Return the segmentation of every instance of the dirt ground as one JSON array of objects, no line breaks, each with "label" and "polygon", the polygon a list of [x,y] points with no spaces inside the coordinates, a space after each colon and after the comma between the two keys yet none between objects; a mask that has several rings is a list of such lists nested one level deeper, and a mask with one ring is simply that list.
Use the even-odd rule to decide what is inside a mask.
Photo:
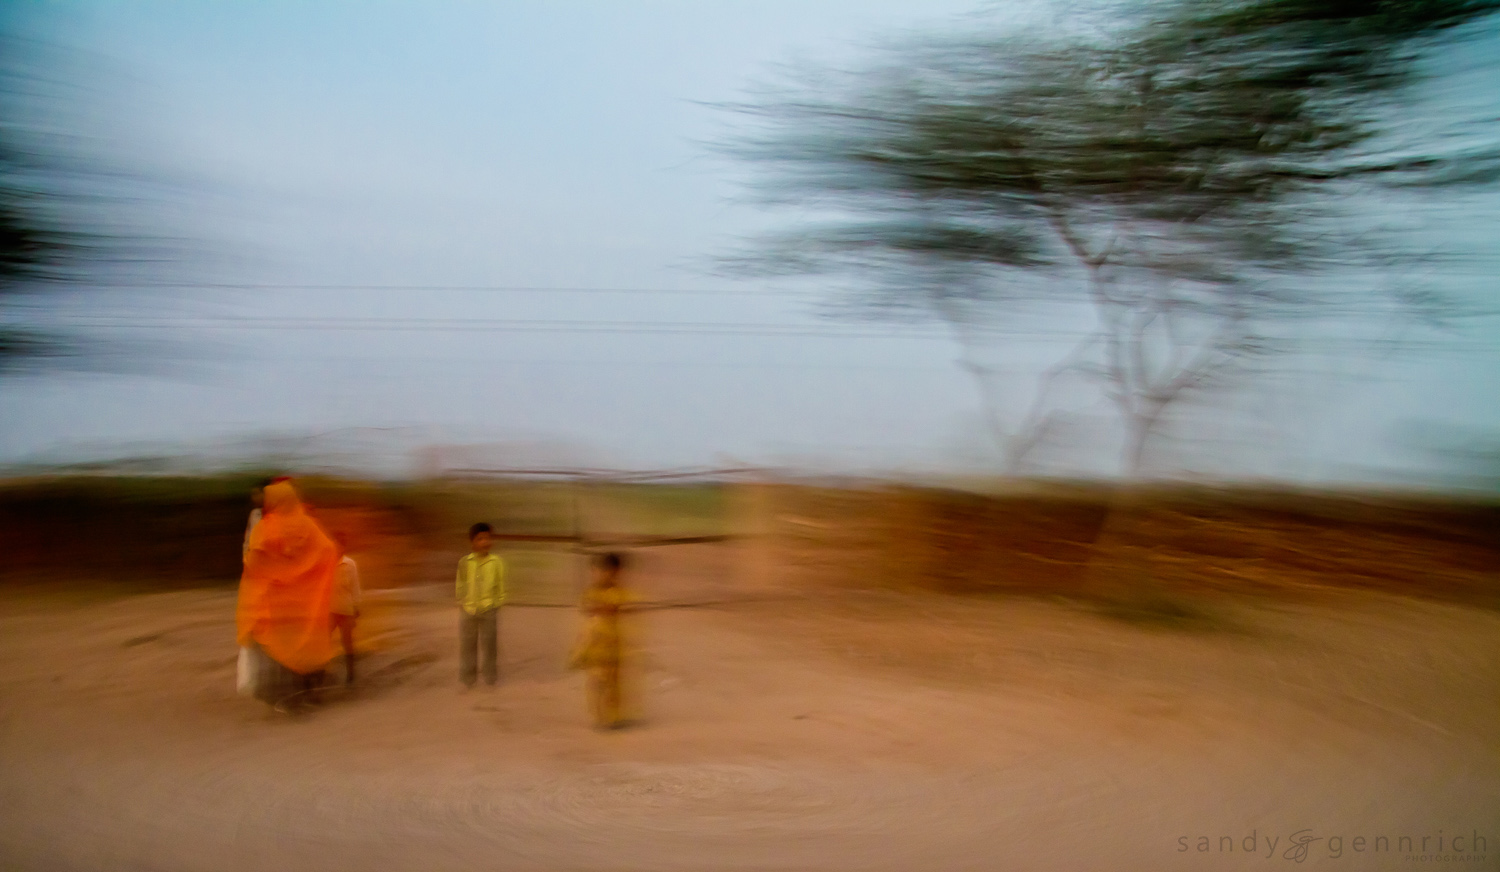
[{"label": "dirt ground", "polygon": [[497,689],[458,692],[455,614],[445,585],[372,593],[361,687],[302,717],[281,717],[234,693],[233,590],[207,589],[159,593],[11,586],[0,593],[0,869],[129,872],[360,870],[892,870],[1258,869],[1292,864],[1353,870],[1500,867],[1500,613],[1365,592],[1296,600],[1215,600],[1205,626],[1169,628],[1118,622],[1068,603],[1036,599],[844,592],[633,614],[635,728],[604,734],[587,727],[580,676],[562,668],[578,619],[568,608],[509,607],[503,618],[502,684]]}]

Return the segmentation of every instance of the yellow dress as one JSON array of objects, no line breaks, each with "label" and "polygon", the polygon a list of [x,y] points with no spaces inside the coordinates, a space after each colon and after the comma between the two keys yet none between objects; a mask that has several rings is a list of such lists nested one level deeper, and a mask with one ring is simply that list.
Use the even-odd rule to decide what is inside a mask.
[{"label": "yellow dress", "polygon": [[600,727],[617,727],[623,722],[623,713],[620,672],[623,649],[619,611],[628,598],[619,587],[609,588],[591,588],[585,595],[583,605],[588,617],[570,660],[570,667],[587,670],[589,677],[589,703],[596,722]]},{"label": "yellow dress", "polygon": [[601,665],[618,664],[621,658],[622,644],[619,622],[619,608],[626,603],[626,597],[619,587],[605,589],[591,588],[584,595],[583,608],[587,615],[583,630],[570,658],[570,666],[577,669],[586,669]]}]

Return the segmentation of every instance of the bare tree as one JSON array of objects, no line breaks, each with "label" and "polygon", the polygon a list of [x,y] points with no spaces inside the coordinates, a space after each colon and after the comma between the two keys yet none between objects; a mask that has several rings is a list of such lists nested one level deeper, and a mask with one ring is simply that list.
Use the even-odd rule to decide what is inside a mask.
[{"label": "bare tree", "polygon": [[[1311,0],[1227,0],[1167,5],[1160,14],[1123,21],[1108,41],[962,37],[903,44],[882,62],[849,77],[823,76],[738,109],[759,123],[729,149],[766,170],[756,191],[767,203],[799,206],[825,217],[757,242],[735,265],[760,273],[850,270],[873,282],[862,286],[861,303],[880,312],[934,314],[951,326],[1012,466],[1045,437],[1051,418],[1047,386],[1067,372],[1094,378],[1118,411],[1123,433],[1121,468],[1128,478],[1141,475],[1148,445],[1169,407],[1274,347],[1265,328],[1278,320],[1363,302],[1314,277],[1391,256],[1390,241],[1361,237],[1340,210],[1371,185],[1491,182],[1500,149],[1395,151],[1384,138],[1392,97],[1415,80],[1415,60],[1456,28],[1492,13],[1496,2],[1315,2]],[[1011,304],[1037,299],[1086,303],[1095,323],[1075,349],[1044,374],[1032,407],[1015,427],[1004,427],[990,389],[993,375],[975,352],[988,341],[985,325]]]}]

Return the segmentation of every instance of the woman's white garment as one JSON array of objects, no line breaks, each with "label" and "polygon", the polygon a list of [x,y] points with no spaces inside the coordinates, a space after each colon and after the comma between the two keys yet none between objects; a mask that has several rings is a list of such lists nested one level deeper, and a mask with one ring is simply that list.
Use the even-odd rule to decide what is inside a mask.
[{"label": "woman's white garment", "polygon": [[262,518],[263,514],[262,509],[256,508],[250,511],[243,542],[242,552],[247,554],[249,549],[249,541],[251,534]]},{"label": "woman's white garment", "polygon": [[264,672],[265,655],[258,645],[241,646],[238,655],[236,690],[241,695],[254,697],[263,680]]},{"label": "woman's white garment", "polygon": [[[239,695],[254,696],[260,683],[262,673],[261,660],[264,656],[257,646],[245,647],[241,646],[238,654],[236,688]],[[250,512],[243,542],[243,553],[248,554],[250,535],[262,517],[262,509],[256,508]]]},{"label": "woman's white garment", "polygon": [[331,614],[352,616],[358,614],[361,595],[360,579],[356,563],[351,557],[344,555],[336,570],[335,583],[330,608]]}]

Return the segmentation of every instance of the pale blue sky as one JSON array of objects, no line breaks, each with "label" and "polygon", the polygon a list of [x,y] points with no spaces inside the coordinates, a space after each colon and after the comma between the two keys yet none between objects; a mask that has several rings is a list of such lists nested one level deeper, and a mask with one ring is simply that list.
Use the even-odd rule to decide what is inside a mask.
[{"label": "pale blue sky", "polygon": [[[71,73],[82,89],[71,122],[98,152],[159,182],[146,214],[152,227],[189,242],[196,255],[162,271],[172,281],[274,286],[249,291],[214,288],[83,298],[58,318],[135,323],[129,335],[185,342],[186,361],[170,375],[39,374],[0,379],[0,462],[222,440],[259,433],[309,433],[356,427],[406,427],[418,442],[560,441],[610,464],[664,466],[737,460],[960,468],[987,457],[974,391],[942,331],[845,324],[816,317],[818,284],[768,291],[707,274],[707,259],[769,219],[738,202],[735,172],[703,146],[723,132],[725,113],[703,104],[734,100],[784,61],[853,62],[862,41],[952,21],[976,8],[969,0],[800,0],[796,2],[654,2],[338,3],[45,3],[28,18],[34,33],[80,53]],[[1193,465],[1223,473],[1303,478],[1361,476],[1419,461],[1394,446],[1413,421],[1500,427],[1493,400],[1500,359],[1492,331],[1479,324],[1445,352],[1408,352],[1398,360],[1309,359],[1301,375],[1277,377],[1208,413]],[[1035,368],[1059,347],[1042,334],[1010,342],[999,355],[1017,409]],[[305,285],[482,286],[651,290],[647,293],[314,289]],[[814,335],[660,332],[662,322],[773,325]],[[1108,470],[1112,452],[1086,441],[1056,458],[1058,471]],[[587,322],[586,329],[519,332],[450,329],[498,320]],[[1493,208],[1470,204],[1459,210],[1466,233],[1482,243],[1500,233]],[[360,318],[436,319],[432,330],[361,330]],[[229,317],[265,319],[257,329],[223,329]],[[1054,7],[1029,4],[1024,21],[1055,14]],[[598,330],[649,321],[659,332]],[[990,13],[1022,21],[1021,5]],[[1467,292],[1488,293],[1484,275]]]}]

